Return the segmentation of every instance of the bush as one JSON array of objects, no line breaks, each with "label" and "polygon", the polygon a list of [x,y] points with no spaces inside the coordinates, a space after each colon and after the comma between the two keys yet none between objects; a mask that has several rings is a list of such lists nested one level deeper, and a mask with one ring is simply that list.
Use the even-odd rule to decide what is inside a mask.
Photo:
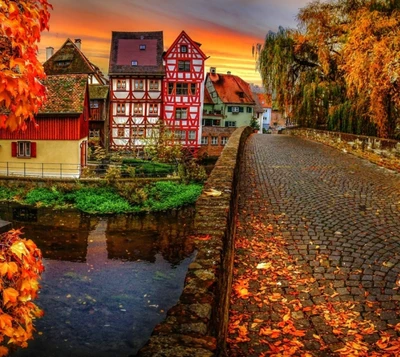
[{"label": "bush", "polygon": [[198,164],[195,159],[193,159],[189,161],[181,164],[179,164],[178,171],[179,177],[181,177],[183,181],[187,183],[192,182],[204,182],[207,178],[207,174],[204,167]]},{"label": "bush", "polygon": [[108,188],[84,188],[73,193],[73,197],[75,204],[76,208],[84,212],[89,213],[98,213],[102,214],[117,213],[125,213],[132,212],[133,210],[128,201],[122,197],[116,192],[112,189]]},{"label": "bush", "polygon": [[11,344],[22,347],[27,347],[27,341],[33,338],[32,334],[34,330],[33,319],[43,316],[43,312],[31,300],[37,298],[39,287],[38,281],[44,269],[42,262],[42,254],[33,241],[20,238],[21,231],[17,230],[13,230],[0,235],[0,269],[2,294],[0,296],[1,307],[0,312],[0,356],[4,356],[9,353],[7,345]]},{"label": "bush", "polygon": [[176,166],[172,164],[162,163],[145,160],[137,159],[130,158],[130,159],[122,159],[122,165],[135,168],[135,176],[145,176],[164,177],[173,174],[176,168]]},{"label": "bush", "polygon": [[40,188],[35,188],[27,193],[24,201],[26,204],[40,206],[46,206],[44,207],[51,206],[62,205],[63,201],[63,195],[54,187],[50,189],[44,188],[38,187]]},{"label": "bush", "polygon": [[150,211],[162,211],[177,208],[185,205],[192,204],[196,201],[202,190],[202,185],[194,184],[188,185],[167,181],[159,181],[152,186],[148,191],[148,199],[145,203],[146,209]]}]

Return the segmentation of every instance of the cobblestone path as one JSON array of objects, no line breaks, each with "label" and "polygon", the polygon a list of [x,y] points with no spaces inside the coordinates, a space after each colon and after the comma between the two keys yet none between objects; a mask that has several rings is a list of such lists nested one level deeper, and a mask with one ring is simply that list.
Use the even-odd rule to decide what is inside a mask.
[{"label": "cobblestone path", "polygon": [[[356,356],[400,356],[400,330],[400,201],[400,175],[390,172],[366,161],[321,144],[286,135],[252,135],[247,142],[240,175],[239,217],[231,311],[230,316],[231,326],[229,356],[337,356],[341,355]],[[280,266],[285,275],[273,270],[268,261]],[[267,248],[254,255],[254,251],[268,243]],[[274,237],[280,238],[273,244],[267,241]]]}]

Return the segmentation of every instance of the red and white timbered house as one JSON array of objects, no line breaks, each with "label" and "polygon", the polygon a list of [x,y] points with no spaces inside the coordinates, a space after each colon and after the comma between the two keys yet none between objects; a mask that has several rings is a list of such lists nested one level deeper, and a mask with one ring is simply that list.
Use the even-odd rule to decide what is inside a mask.
[{"label": "red and white timbered house", "polygon": [[196,150],[199,147],[201,138],[203,98],[204,94],[204,63],[207,58],[200,48],[200,44],[195,42],[183,31],[180,34],[164,55],[165,71],[165,76],[163,92],[163,121],[165,125],[174,135],[174,141],[178,140],[184,147]]},{"label": "red and white timbered house", "polygon": [[110,83],[110,103],[109,146],[111,150],[141,151],[150,142],[157,139],[162,115],[162,85],[164,74],[164,68],[162,59],[163,49],[163,32],[113,32],[112,36],[109,71]]}]

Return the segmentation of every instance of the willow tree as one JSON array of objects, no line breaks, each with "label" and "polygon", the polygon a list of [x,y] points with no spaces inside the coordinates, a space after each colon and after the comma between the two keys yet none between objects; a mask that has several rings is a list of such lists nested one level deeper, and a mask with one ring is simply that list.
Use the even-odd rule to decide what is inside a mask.
[{"label": "willow tree", "polygon": [[399,1],[389,0],[333,0],[326,2],[315,1],[301,9],[297,17],[299,26],[296,30],[280,28],[277,33],[269,33],[261,50],[258,63],[265,88],[270,92],[276,93],[276,102],[280,110],[284,111],[300,124],[312,127],[325,127],[334,130],[387,137],[394,137],[400,101],[398,90],[400,30],[399,9]]}]

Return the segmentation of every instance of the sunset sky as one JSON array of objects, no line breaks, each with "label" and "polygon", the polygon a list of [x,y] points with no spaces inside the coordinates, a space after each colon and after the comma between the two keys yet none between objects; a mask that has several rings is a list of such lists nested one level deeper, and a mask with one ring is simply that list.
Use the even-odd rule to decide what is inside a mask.
[{"label": "sunset sky", "polygon": [[45,61],[45,47],[52,46],[56,52],[69,37],[72,41],[77,38],[82,39],[82,52],[107,75],[110,50],[111,31],[122,31],[143,32],[150,31],[163,31],[165,51],[169,47],[183,29],[194,40],[202,44],[202,49],[209,58],[206,62],[206,68],[215,67],[220,74],[230,71],[250,83],[261,84],[260,74],[255,69],[255,61],[252,55],[252,44],[261,43],[269,30],[276,31],[280,25],[284,27],[296,27],[295,17],[299,9],[308,3],[308,0],[281,0],[277,1],[265,0],[141,0],[48,0],[54,6],[51,12],[50,31],[43,32],[39,48],[39,60]]}]

